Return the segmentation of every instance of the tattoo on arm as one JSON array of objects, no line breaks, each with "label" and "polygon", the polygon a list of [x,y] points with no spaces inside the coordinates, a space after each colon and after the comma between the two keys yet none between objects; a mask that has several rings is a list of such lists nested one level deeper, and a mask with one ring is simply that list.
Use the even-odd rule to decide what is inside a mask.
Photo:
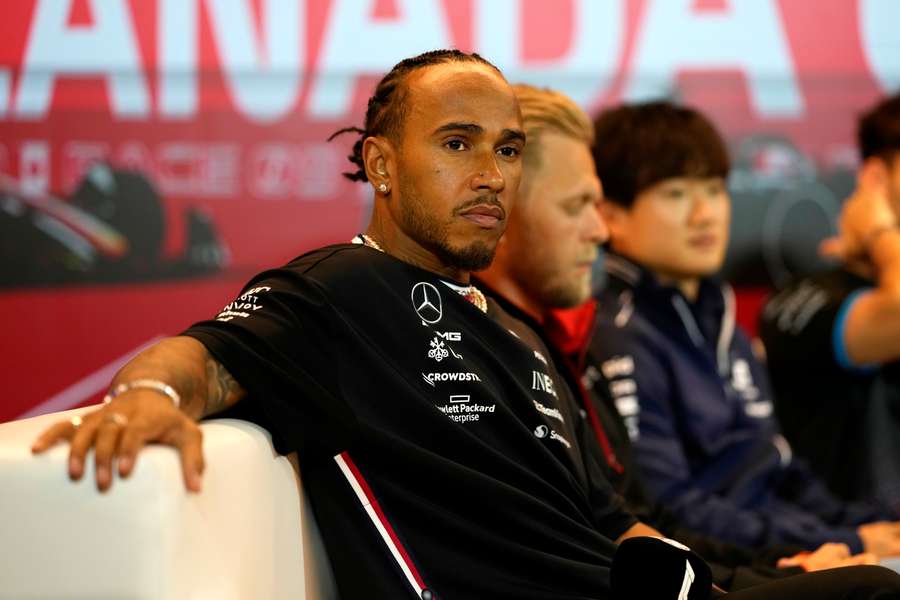
[{"label": "tattoo on arm", "polygon": [[223,365],[210,356],[206,361],[207,380],[208,384],[207,396],[203,413],[206,416],[220,412],[232,405],[244,395],[244,390]]}]

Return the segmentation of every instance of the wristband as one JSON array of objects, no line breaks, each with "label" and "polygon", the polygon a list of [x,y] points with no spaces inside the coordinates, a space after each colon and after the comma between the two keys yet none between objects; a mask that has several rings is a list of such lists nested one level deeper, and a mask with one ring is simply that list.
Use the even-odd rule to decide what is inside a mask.
[{"label": "wristband", "polygon": [[177,391],[171,386],[159,380],[151,379],[136,379],[129,382],[120,384],[108,391],[102,402],[107,403],[119,395],[133,389],[149,389],[160,393],[168,397],[176,408],[180,408],[181,399]]}]

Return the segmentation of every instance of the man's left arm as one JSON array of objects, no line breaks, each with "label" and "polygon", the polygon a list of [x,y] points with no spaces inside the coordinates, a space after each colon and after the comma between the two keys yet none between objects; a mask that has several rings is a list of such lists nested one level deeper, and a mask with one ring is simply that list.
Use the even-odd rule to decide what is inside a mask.
[{"label": "man's left arm", "polygon": [[841,336],[847,357],[852,364],[859,365],[880,364],[900,359],[900,228],[895,226],[876,233],[868,247],[868,255],[875,268],[877,283],[875,287],[859,296],[847,309],[846,320],[841,331],[836,332],[835,336]]},{"label": "man's left arm", "polygon": [[839,236],[823,243],[822,253],[839,258],[849,266],[856,265],[856,270],[867,270],[876,285],[846,307],[845,319],[836,325],[835,338],[837,344],[842,345],[848,362],[854,365],[880,364],[900,359],[900,224],[890,204],[886,178],[875,163],[866,163],[861,170],[855,192],[845,203],[841,211]]}]

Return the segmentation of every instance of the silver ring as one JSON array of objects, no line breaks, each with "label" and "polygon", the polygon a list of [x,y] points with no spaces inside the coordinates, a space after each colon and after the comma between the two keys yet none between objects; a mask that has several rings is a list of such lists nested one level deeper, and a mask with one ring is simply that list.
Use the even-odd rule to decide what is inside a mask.
[{"label": "silver ring", "polygon": [[106,414],[104,418],[104,422],[111,422],[119,426],[123,427],[128,424],[128,418],[120,413],[116,412],[111,412]]},{"label": "silver ring", "polygon": [[82,417],[78,415],[74,415],[76,416],[71,417],[69,421],[73,428],[78,429],[81,425],[83,421]]}]

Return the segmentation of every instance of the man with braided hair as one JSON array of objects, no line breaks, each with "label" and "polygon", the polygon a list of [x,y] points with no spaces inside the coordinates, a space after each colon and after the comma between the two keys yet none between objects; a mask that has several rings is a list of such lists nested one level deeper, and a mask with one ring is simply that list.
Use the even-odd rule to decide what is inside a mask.
[{"label": "man with braided hair", "polygon": [[515,95],[498,70],[476,55],[439,50],[400,63],[378,85],[351,160],[361,169],[348,176],[369,181],[376,190],[374,215],[368,229],[350,244],[336,244],[305,254],[283,267],[259,274],[215,320],[200,323],[142,353],[119,372],[112,382],[111,401],[78,423],[61,422],[46,430],[33,445],[39,453],[61,438],[71,441],[70,476],[82,477],[87,448],[94,447],[98,488],[110,488],[114,457],[120,477],[129,475],[142,444],[159,441],[180,449],[187,489],[198,492],[203,464],[198,418],[228,411],[264,423],[281,453],[296,451],[342,598],[560,599],[609,598],[611,558],[620,539],[658,533],[631,517],[602,474],[602,452],[580,417],[570,391],[537,335],[470,284],[469,272],[489,265],[517,193],[525,136]]},{"label": "man with braided hair", "polygon": [[113,459],[122,478],[132,472],[139,447],[151,441],[174,445],[180,450],[187,489],[200,492],[203,463],[198,419],[225,411],[258,421],[271,431],[279,452],[297,452],[307,490],[330,557],[342,598],[495,598],[549,600],[608,597],[611,561],[618,539],[657,532],[637,522],[601,474],[602,453],[583,425],[571,394],[536,334],[470,285],[469,272],[488,266],[516,198],[525,136],[515,95],[498,70],[477,55],[438,50],[401,62],[378,84],[350,160],[359,168],[348,177],[369,182],[375,190],[374,215],[366,231],[351,242],[321,248],[257,276],[215,320],[204,322],[141,353],[113,378],[110,402],[78,422],[52,425],[33,445],[38,453],[62,438],[71,441],[70,476],[82,477],[87,449],[93,446],[98,488],[106,491],[113,479]]}]

